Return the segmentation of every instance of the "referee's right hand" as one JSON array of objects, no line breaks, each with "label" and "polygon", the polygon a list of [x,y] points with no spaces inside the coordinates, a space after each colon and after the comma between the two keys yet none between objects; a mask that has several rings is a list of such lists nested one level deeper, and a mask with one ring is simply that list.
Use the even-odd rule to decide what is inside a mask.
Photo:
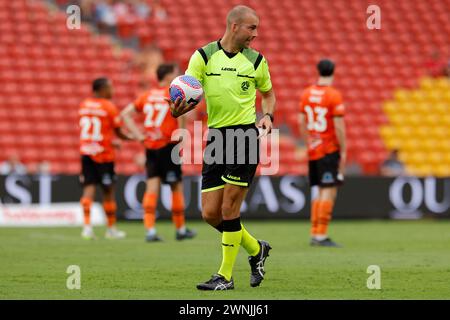
[{"label": "referee's right hand", "polygon": [[189,105],[185,100],[178,97],[175,101],[176,102],[172,102],[170,99],[166,99],[170,106],[171,113],[174,118],[177,118],[182,115],[190,111],[195,108],[196,104],[192,101]]},{"label": "referee's right hand", "polygon": [[261,118],[257,126],[258,128],[259,134],[258,139],[262,138],[266,136],[271,133],[273,126],[273,125],[272,121],[270,117],[266,115],[264,115],[263,118]]}]

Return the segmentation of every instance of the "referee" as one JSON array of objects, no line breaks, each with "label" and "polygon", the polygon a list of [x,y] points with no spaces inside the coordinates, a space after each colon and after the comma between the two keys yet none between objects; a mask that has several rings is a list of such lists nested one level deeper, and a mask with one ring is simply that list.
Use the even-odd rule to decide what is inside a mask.
[{"label": "referee", "polygon": [[[255,239],[242,225],[240,217],[240,209],[256,171],[259,160],[259,138],[270,133],[273,125],[273,115],[276,101],[270,77],[267,61],[260,53],[250,48],[250,44],[258,35],[259,18],[254,10],[248,7],[240,5],[233,8],[227,15],[227,25],[225,33],[221,39],[210,43],[195,51],[190,60],[186,74],[193,76],[202,83],[206,97],[209,133],[207,145],[203,159],[202,178],[202,216],[205,221],[222,233],[222,262],[218,272],[207,281],[196,286],[201,290],[227,290],[235,288],[231,273],[241,244],[248,253],[251,270],[250,283],[252,287],[259,286],[265,275],[264,265],[271,246],[265,241]],[[177,117],[196,107],[178,99],[171,107],[172,114]],[[262,93],[262,108],[264,115],[256,127],[256,89]],[[223,146],[219,151],[208,155],[208,149],[214,144]]]}]

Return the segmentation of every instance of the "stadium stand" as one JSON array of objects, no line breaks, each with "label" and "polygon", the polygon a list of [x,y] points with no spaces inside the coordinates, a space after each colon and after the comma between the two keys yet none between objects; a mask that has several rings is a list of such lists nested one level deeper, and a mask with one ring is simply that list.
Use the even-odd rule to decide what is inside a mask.
[{"label": "stadium stand", "polygon": [[[294,134],[298,137],[297,112],[300,90],[313,81],[316,73],[315,64],[322,56],[332,57],[337,63],[336,85],[343,93],[347,108],[348,146],[349,160],[355,160],[361,164],[366,174],[377,174],[381,163],[386,157],[387,151],[378,130],[387,120],[382,108],[382,102],[391,98],[396,88],[413,88],[417,86],[419,77],[424,73],[423,63],[434,49],[448,46],[446,36],[449,32],[448,15],[449,1],[412,2],[408,1],[380,1],[376,3],[382,8],[382,29],[369,31],[366,26],[366,9],[370,3],[365,1],[328,0],[308,1],[283,0],[279,1],[247,1],[248,4],[256,8],[262,20],[258,38],[254,45],[264,53],[269,62],[278,100],[276,117],[278,125],[287,123]],[[182,0],[178,2],[164,1],[171,21],[158,25],[155,36],[160,46],[176,59],[187,63],[190,52],[207,41],[220,37],[223,27],[224,15],[228,8],[238,3],[234,1],[226,2],[218,0]],[[296,143],[291,140],[289,152],[282,153],[281,173],[293,173],[298,169],[305,170],[304,161],[291,156]],[[187,26],[183,17],[187,13],[205,18],[187,21]],[[180,11],[180,5],[186,10]]]},{"label": "stadium stand", "polygon": [[[75,174],[79,172],[77,113],[78,106],[83,97],[90,95],[90,83],[95,77],[103,75],[111,77],[115,84],[115,96],[117,104],[122,106],[130,101],[136,93],[138,76],[130,65],[133,52],[125,51],[117,51],[110,37],[94,35],[85,25],[79,30],[70,30],[66,28],[66,15],[58,11],[52,11],[45,2],[20,0],[16,1],[7,1],[1,0],[0,8],[0,129],[2,157],[7,158],[9,154],[19,154],[24,163],[31,165],[46,160],[51,161],[51,172],[57,173]],[[132,159],[139,146],[128,145],[126,149],[120,153],[120,170],[128,172],[135,170]]]},{"label": "stadium stand", "polygon": [[[163,51],[167,60],[178,60],[184,68],[192,52],[200,46],[221,36],[227,9],[239,2],[253,6],[261,16],[260,38],[255,43],[255,48],[261,50],[268,59],[278,100],[276,118],[276,125],[287,124],[293,134],[280,139],[280,174],[306,174],[306,160],[297,149],[298,131],[297,119],[298,101],[301,90],[315,80],[315,63],[326,55],[337,62],[336,86],[342,91],[347,108],[348,157],[361,165],[365,174],[376,174],[389,149],[395,146],[396,132],[409,135],[404,126],[397,126],[396,117],[401,122],[404,115],[398,112],[404,104],[418,109],[430,107],[448,114],[449,101],[436,98],[442,94],[425,88],[440,86],[423,79],[421,90],[410,94],[406,91],[418,87],[420,77],[425,73],[424,61],[435,48],[447,48],[441,55],[448,56],[448,15],[449,1],[377,1],[382,10],[382,30],[367,30],[366,23],[368,2],[356,0],[320,0],[299,2],[294,0],[264,1],[179,0],[162,2],[169,17],[163,21],[140,24],[138,35],[144,36],[143,43],[153,39]],[[0,0],[0,148],[5,159],[9,153],[19,153],[25,164],[49,160],[54,173],[78,173],[79,167],[76,110],[81,99],[89,94],[89,83],[95,76],[106,75],[113,79],[116,87],[115,103],[121,108],[134,97],[138,89],[139,73],[132,66],[133,51],[119,49],[109,36],[98,36],[83,24],[82,30],[67,30],[64,12],[54,10],[47,2],[18,0],[14,1]],[[422,148],[413,154],[402,150],[401,154],[411,173],[422,175],[435,173],[447,175],[443,162],[438,170],[421,152]],[[140,147],[135,144],[124,143],[118,159],[118,172],[128,174],[138,170],[133,160]],[[425,139],[417,133],[415,138],[418,145],[432,149],[437,140]],[[187,174],[199,173],[200,165],[184,166]],[[435,128],[436,137],[445,135],[443,125]],[[420,112],[407,113],[411,121],[417,120]],[[443,120],[436,114],[429,114],[430,122]],[[392,129],[385,129],[388,119],[393,123]],[[197,19],[182,19],[187,15],[201,17]],[[427,127],[416,127],[416,131],[425,132]],[[434,161],[441,158],[436,151],[433,155]],[[404,140],[405,146],[414,146]],[[394,102],[382,103],[395,98]]]},{"label": "stadium stand", "polygon": [[450,175],[450,81],[445,78],[422,78],[419,89],[413,90],[397,90],[392,101],[384,103],[383,107],[389,119],[389,125],[381,126],[381,134],[388,148],[400,150],[400,158],[406,165],[408,173],[419,176],[430,175],[441,177],[446,177]]}]

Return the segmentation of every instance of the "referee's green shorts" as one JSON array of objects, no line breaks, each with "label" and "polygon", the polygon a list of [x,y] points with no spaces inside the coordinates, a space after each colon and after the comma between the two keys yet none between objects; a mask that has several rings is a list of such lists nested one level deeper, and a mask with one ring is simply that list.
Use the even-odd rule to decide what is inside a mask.
[{"label": "referee's green shorts", "polygon": [[259,149],[258,130],[254,123],[251,124],[231,126],[219,128],[209,128],[208,139],[204,153],[203,159],[202,176],[202,192],[208,192],[224,188],[226,183],[244,187],[249,187],[255,174],[260,159],[259,154]]}]

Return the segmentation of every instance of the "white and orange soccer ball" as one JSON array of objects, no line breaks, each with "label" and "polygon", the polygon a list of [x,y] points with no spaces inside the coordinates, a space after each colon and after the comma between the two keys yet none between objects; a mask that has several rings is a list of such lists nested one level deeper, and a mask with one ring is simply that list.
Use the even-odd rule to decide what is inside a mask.
[{"label": "white and orange soccer ball", "polygon": [[198,80],[194,77],[189,75],[182,75],[175,78],[171,83],[169,89],[170,98],[174,103],[177,98],[185,99],[187,103],[195,102],[194,103],[195,106],[202,100],[203,96],[203,90],[202,86]]}]

